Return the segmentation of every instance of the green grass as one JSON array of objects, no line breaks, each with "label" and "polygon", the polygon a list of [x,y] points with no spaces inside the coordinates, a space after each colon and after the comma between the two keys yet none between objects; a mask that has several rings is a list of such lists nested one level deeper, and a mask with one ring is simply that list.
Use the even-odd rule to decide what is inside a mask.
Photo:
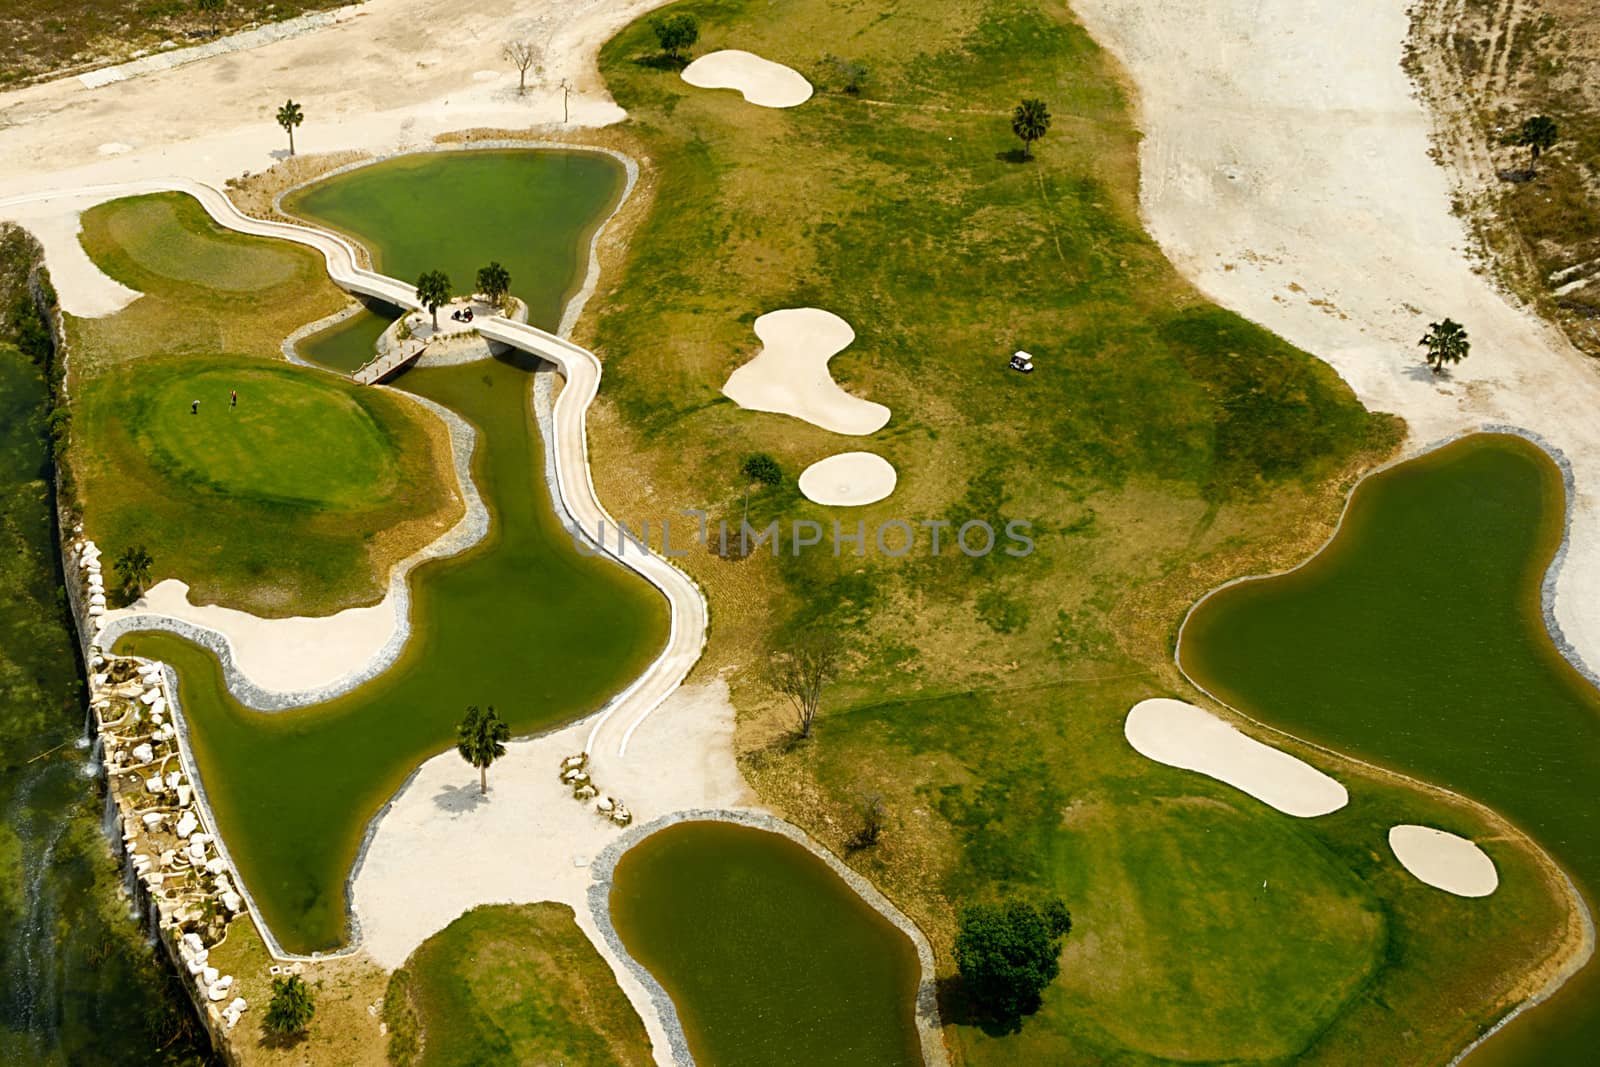
[{"label": "green grass", "polygon": [[605,963],[573,921],[573,910],[560,904],[483,906],[467,912],[419,946],[403,968],[393,974],[385,997],[384,1017],[390,1028],[389,1055],[391,1063],[427,1067],[450,1065],[532,1064],[643,1065],[652,1062],[646,1030]]},{"label": "green grass", "polygon": [[921,1063],[913,1010],[920,969],[910,940],[805,848],[775,833],[721,822],[692,822],[659,830],[627,851],[617,864],[610,896],[612,919],[630,954],[651,970],[674,999],[696,1062],[712,1064],[832,1064],[857,1066]]},{"label": "green grass", "polygon": [[[396,488],[400,449],[364,402],[367,395],[295,369],[275,367],[197,369],[178,367],[142,374],[135,406],[128,411],[134,439],[149,463],[171,481],[222,497],[311,509],[354,510],[391,497]],[[230,407],[230,392],[241,394],[240,405]],[[194,399],[202,400],[197,413],[190,408]]]},{"label": "green grass", "polygon": [[[1170,664],[1172,634],[1192,598],[1222,578],[1295,557],[1336,515],[1339,482],[1399,441],[1397,420],[1366,412],[1325,364],[1206,302],[1184,284],[1138,224],[1136,131],[1114,68],[1060,3],[1002,0],[936,5],[707,2],[678,5],[701,19],[699,52],[740,47],[813,74],[824,52],[865,63],[872,78],[861,98],[825,91],[800,108],[764,111],[732,93],[699,91],[647,62],[655,45],[641,21],[602,49],[601,72],[632,120],[623,130],[654,163],[655,208],[631,234],[623,268],[603,278],[590,337],[607,365],[601,410],[591,422],[601,495],[615,513],[657,520],[690,505],[738,520],[741,456],[765,450],[791,475],[831,452],[867,447],[893,462],[901,478],[891,499],[845,516],[775,491],[751,502],[759,519],[1029,519],[1039,548],[1030,558],[909,557],[807,555],[732,563],[696,554],[684,562],[708,591],[715,623],[706,669],[730,667],[747,773],[760,794],[842,852],[862,794],[885,795],[891,823],[879,845],[850,859],[927,929],[949,977],[955,912],[965,901],[1058,892],[1081,920],[1067,941],[1068,972],[1016,1034],[993,1034],[966,1022],[958,989],[946,990],[947,1040],[966,1063],[1150,1063],[1169,1056],[1241,1061],[1428,1062],[1447,1059],[1499,1013],[1523,970],[1543,962],[1563,928],[1562,904],[1534,860],[1508,843],[1490,847],[1506,882],[1489,901],[1446,901],[1386,861],[1385,830],[1394,822],[1440,820],[1491,837],[1498,831],[1467,811],[1307,752],[1351,786],[1350,809],[1312,822],[1288,819],[1210,781],[1150,764],[1126,746],[1121,721],[1137,699],[1184,691]],[[749,324],[774,307],[823,306],[852,322],[858,340],[829,367],[847,389],[892,408],[891,423],[869,439],[843,439],[788,418],[738,410],[718,390],[758,346]],[[776,737],[789,718],[761,684],[759,663],[795,629],[840,627],[856,648],[847,677],[827,695],[816,741],[794,747]],[[1012,162],[1009,111],[1023,95],[1045,97],[1056,119],[1032,163]],[[1032,351],[1040,369],[1026,378],[1004,369],[1012,349]],[[1260,895],[1262,877],[1294,891],[1307,910]]]},{"label": "green grass", "polygon": [[[1183,663],[1196,679],[1238,707],[1308,738],[1374,758],[1471,796],[1493,807],[1548,848],[1593,902],[1600,887],[1600,843],[1593,832],[1597,813],[1591,786],[1600,776],[1600,696],[1552,647],[1542,618],[1540,588],[1546,568],[1562,537],[1564,494],[1560,472],[1539,449],[1517,437],[1486,436],[1469,439],[1363,483],[1337,540],[1310,564],[1287,576],[1234,586],[1203,604],[1184,631]],[[1590,973],[1542,1013],[1566,1024],[1541,1034],[1537,1057],[1574,1056],[1592,1047],[1600,1026],[1592,995],[1599,980]]]},{"label": "green grass", "polygon": [[[154,578],[182,578],[197,602],[217,602],[267,615],[326,613],[381,597],[390,565],[445,530],[461,512],[444,432],[432,416],[388,391],[358,388],[342,378],[277,363],[281,337],[343,303],[310,250],[219,231],[192,199],[173,194],[114,201],[84,214],[84,245],[101,267],[146,294],[115,317],[71,321],[75,431],[71,458],[88,532],[113,556],[127,545],[144,544],[155,560]],[[222,279],[230,288],[218,289],[171,277],[190,257],[206,266],[194,275]],[[229,408],[229,393],[237,390],[241,404]],[[190,415],[190,401],[201,400],[199,415]]]}]

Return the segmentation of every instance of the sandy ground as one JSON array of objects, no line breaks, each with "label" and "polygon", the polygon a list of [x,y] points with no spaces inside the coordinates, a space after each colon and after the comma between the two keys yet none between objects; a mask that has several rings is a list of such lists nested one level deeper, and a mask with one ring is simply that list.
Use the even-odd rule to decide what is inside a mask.
[{"label": "sandy ground", "polygon": [[813,87],[809,81],[793,69],[742,50],[722,50],[706,54],[692,62],[681,72],[683,80],[693,86],[710,89],[737,89],[749,103],[770,108],[788,108],[804,103],[813,95]]},{"label": "sandy ground", "polygon": [[[1467,261],[1467,232],[1450,211],[1450,176],[1429,158],[1431,123],[1400,66],[1409,23],[1404,0],[1074,0],[1074,8],[1093,35],[1123,61],[1138,89],[1143,132],[1141,200],[1148,227],[1180,270],[1212,298],[1287,338],[1333,365],[1369,407],[1399,413],[1410,423],[1413,449],[1486,425],[1511,424],[1537,433],[1569,459],[1576,484],[1569,549],[1557,582],[1556,618],[1566,637],[1590,665],[1600,664],[1600,369],[1573,350],[1558,332],[1508,303]],[[1449,316],[1467,325],[1473,354],[1449,375],[1437,380],[1420,365],[1418,342],[1429,322]]]},{"label": "sandy ground", "polygon": [[1412,875],[1426,884],[1462,897],[1483,897],[1491,894],[1498,888],[1498,875],[1494,863],[1475,842],[1444,831],[1416,825],[1397,825],[1389,830],[1388,842],[1397,859]]},{"label": "sandy ground", "polygon": [[897,481],[896,469],[886,460],[873,453],[857,451],[833,455],[810,465],[799,475],[798,486],[804,496],[816,503],[834,506],[861,506],[887,498],[893,491]]},{"label": "sandy ground", "polygon": [[12,217],[35,235],[44,250],[46,266],[58,292],[60,307],[69,314],[85,319],[115,314],[142,295],[104,274],[83,250],[79,240],[81,231],[80,216],[83,208],[92,205],[93,199],[84,201],[55,201],[16,208]]},{"label": "sandy ground", "polygon": [[294,693],[327,688],[357,673],[379,657],[399,625],[392,595],[373,606],[348,609],[330,616],[265,619],[249,613],[215,605],[193,605],[188,598],[189,586],[180,580],[168,578],[151,587],[142,598],[127,607],[106,613],[108,623],[120,617],[153,614],[164,615],[215,631],[227,639],[238,671],[260,688],[279,693]]},{"label": "sandy ground", "polygon": [[1283,812],[1298,817],[1315,817],[1333,812],[1348,804],[1348,792],[1342,784],[1297,758],[1251,738],[1208,711],[1182,701],[1161,698],[1142,701],[1131,709],[1125,721],[1125,734],[1132,747],[1149,758],[1168,765],[1205,774],[1234,787]]},{"label": "sandy ground", "polygon": [[850,395],[834,381],[827,367],[830,360],[854,341],[856,335],[848,322],[836,314],[816,308],[791,308],[769,312],[756,319],[753,329],[764,345],[757,355],[732,373],[721,391],[745,409],[790,415],[836,433],[858,436],[874,433],[887,423],[892,412],[885,406]]},{"label": "sandy ground", "polygon": [[[605,958],[648,1028],[659,1062],[670,1063],[666,1034],[642,984],[615,955],[595,926],[587,902],[589,862],[621,832],[594,811],[594,801],[578,802],[557,778],[561,759],[581,750],[589,724],[581,722],[535,740],[508,744],[506,755],[489,770],[489,796],[480,796],[477,772],[451,751],[425,762],[382,818],[353,882],[352,899],[365,951],[385,968],[399,967],[419,943],[474,905],[555,900],[573,906],[579,924]],[[675,811],[699,808],[747,808],[755,802],[733,761],[735,716],[724,681],[678,689],[636,733],[628,759],[597,753],[589,768],[598,789],[627,803],[639,825]]]}]

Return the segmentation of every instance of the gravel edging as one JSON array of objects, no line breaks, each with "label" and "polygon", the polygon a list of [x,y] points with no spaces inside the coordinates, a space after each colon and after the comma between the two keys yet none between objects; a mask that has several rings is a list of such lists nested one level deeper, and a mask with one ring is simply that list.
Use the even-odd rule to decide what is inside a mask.
[{"label": "gravel edging", "polygon": [[916,1025],[924,1063],[930,1067],[947,1067],[949,1060],[941,1035],[942,1025],[937,1003],[934,956],[930,945],[918,927],[866,879],[793,824],[766,813],[750,809],[691,809],[672,813],[629,829],[591,861],[590,870],[594,880],[588,891],[589,912],[611,951],[643,985],[668,1035],[673,1061],[682,1067],[694,1064],[680,1018],[670,996],[650,972],[627,951],[611,920],[609,901],[616,864],[627,850],[658,831],[688,821],[720,821],[776,833],[796,843],[827,864],[847,886],[909,938],[917,953],[921,972],[916,999]]}]

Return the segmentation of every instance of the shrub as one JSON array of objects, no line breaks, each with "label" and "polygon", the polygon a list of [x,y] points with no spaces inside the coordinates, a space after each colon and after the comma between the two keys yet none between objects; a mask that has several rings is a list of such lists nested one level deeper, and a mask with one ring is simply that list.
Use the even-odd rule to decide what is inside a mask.
[{"label": "shrub", "polygon": [[264,1026],[269,1033],[281,1038],[293,1037],[305,1034],[315,1013],[314,999],[310,989],[298,975],[273,979],[273,992],[264,1021]]}]

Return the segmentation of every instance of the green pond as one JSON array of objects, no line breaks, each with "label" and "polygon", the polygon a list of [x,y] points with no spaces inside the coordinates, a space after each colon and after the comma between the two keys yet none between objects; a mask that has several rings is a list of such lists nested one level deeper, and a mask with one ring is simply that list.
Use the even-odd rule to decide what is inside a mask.
[{"label": "green pond", "polygon": [[[1230,586],[1198,605],[1184,629],[1179,650],[1182,667],[1197,683],[1261,721],[1462,793],[1494,809],[1537,839],[1578,883],[1593,910],[1600,873],[1600,694],[1555,650],[1543,623],[1539,588],[1562,537],[1565,496],[1560,470],[1543,452],[1520,437],[1478,434],[1370,478],[1356,492],[1337,538],[1308,564],[1288,574]],[[1600,984],[1592,964],[1549,1003],[1519,1019],[1472,1057],[1472,1064],[1591,1063],[1600,1039]]]},{"label": "green pond", "polygon": [[673,998],[696,1062],[705,1065],[882,1065],[922,1063],[913,1010],[921,968],[912,942],[811,852],[780,834],[723,822],[694,820],[656,831],[625,852],[616,865],[610,897],[612,921],[629,953],[651,972]]},{"label": "green pond", "polygon": [[[227,694],[215,658],[190,642],[163,633],[132,634],[120,647],[175,665],[196,759],[224,837],[267,923],[286,948],[300,952],[333,948],[346,938],[346,884],[364,829],[418,763],[453,746],[455,726],[468,704],[494,705],[518,735],[553,727],[595,710],[642,671],[664,646],[669,624],[666,602],[651,585],[611,561],[580,556],[553,513],[544,477],[544,450],[531,409],[532,357],[515,356],[461,366],[407,371],[393,384],[453,410],[479,431],[472,474],[492,516],[489,536],[465,554],[421,566],[411,574],[413,634],[397,664],[372,682],[324,705],[271,714],[244,709]],[[588,153],[444,153],[371,168],[405,174],[433,194],[408,199],[416,218],[446,220],[470,204],[477,228],[427,227],[433,248],[411,235],[392,248],[390,203],[375,204],[375,219],[341,218],[342,228],[367,244],[384,267],[405,276],[440,262],[487,260],[492,255],[509,264],[536,263],[539,248],[560,247],[555,264],[539,271],[512,266],[514,292],[540,310],[532,320],[552,328],[564,295],[574,288],[588,239],[621,190],[622,170],[612,159]],[[346,365],[367,336],[348,323],[333,328],[334,342],[312,338],[303,351]],[[367,170],[330,178],[330,186],[370,180]],[[488,231],[498,238],[493,248],[462,248]],[[462,789],[476,789],[476,777],[463,764]],[[481,188],[450,175],[459,169],[481,180]],[[526,246],[516,234],[538,235]]]}]

